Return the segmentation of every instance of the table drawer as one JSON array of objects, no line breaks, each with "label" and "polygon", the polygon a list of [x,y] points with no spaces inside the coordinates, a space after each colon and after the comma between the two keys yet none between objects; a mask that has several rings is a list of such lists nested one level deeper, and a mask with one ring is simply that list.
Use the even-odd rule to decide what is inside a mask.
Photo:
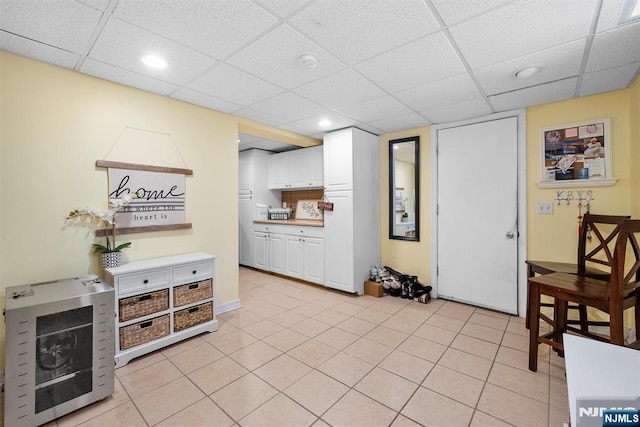
[{"label": "table drawer", "polygon": [[169,309],[169,290],[167,289],[157,291],[143,294],[121,299],[119,301],[119,322],[126,322],[133,319],[142,317]]},{"label": "table drawer", "polygon": [[119,332],[120,338],[120,350],[122,350],[139,345],[169,335],[170,331],[170,321],[169,314],[120,328]]},{"label": "table drawer", "polygon": [[170,270],[168,269],[155,270],[141,273],[119,276],[116,291],[121,295],[133,293],[166,286],[169,286],[170,280]]},{"label": "table drawer", "polygon": [[173,268],[173,280],[174,284],[180,284],[198,282],[213,277],[213,263],[209,262],[203,262],[201,263],[197,263],[176,267]]},{"label": "table drawer", "polygon": [[183,285],[174,287],[173,292],[173,306],[177,307],[208,299],[213,298],[212,279],[208,279],[203,281]]},{"label": "table drawer", "polygon": [[204,323],[213,319],[213,305],[212,301],[207,303],[203,304],[186,309],[174,312],[174,330],[175,332]]}]

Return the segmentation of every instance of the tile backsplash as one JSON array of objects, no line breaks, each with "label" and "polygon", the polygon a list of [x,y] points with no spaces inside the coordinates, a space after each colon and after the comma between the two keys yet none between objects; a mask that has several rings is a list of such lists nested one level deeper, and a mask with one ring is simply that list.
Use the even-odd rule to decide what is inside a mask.
[{"label": "tile backsplash", "polygon": [[286,202],[287,206],[288,207],[293,209],[292,213],[292,217],[295,218],[295,211],[297,204],[298,200],[321,200],[324,194],[324,189],[313,189],[311,190],[302,190],[282,191],[281,196],[281,207],[283,202]]}]

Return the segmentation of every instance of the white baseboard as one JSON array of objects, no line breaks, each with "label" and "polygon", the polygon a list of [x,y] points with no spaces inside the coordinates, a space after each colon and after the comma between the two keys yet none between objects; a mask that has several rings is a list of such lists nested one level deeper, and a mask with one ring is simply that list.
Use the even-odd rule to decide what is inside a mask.
[{"label": "white baseboard", "polygon": [[238,299],[230,301],[229,301],[225,303],[221,304],[215,306],[215,311],[216,315],[217,315],[234,310],[238,309],[242,307],[241,303],[242,302]]}]

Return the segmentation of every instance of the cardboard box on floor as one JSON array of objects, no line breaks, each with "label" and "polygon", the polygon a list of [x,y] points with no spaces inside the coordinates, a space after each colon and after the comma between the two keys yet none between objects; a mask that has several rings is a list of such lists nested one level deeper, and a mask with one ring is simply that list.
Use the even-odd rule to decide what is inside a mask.
[{"label": "cardboard box on floor", "polygon": [[371,281],[365,281],[364,284],[364,292],[366,295],[370,295],[376,297],[382,297],[384,293],[384,290],[382,284],[380,283],[375,282]]}]

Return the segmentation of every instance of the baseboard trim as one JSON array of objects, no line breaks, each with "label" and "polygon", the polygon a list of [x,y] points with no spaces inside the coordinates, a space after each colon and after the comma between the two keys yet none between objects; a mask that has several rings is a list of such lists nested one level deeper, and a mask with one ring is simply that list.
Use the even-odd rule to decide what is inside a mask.
[{"label": "baseboard trim", "polygon": [[241,302],[239,299],[235,299],[237,300],[232,300],[225,303],[221,304],[215,306],[215,311],[216,315],[218,315],[224,313],[241,308],[242,307]]}]

